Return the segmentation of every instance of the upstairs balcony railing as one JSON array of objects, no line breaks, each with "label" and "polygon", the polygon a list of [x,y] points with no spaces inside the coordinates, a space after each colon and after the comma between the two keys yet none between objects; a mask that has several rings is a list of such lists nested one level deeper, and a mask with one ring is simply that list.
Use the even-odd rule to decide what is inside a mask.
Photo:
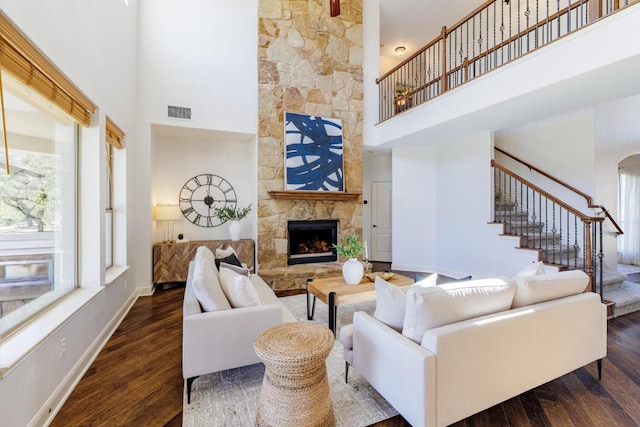
[{"label": "upstairs balcony railing", "polygon": [[379,87],[379,122],[384,121],[408,109],[424,103],[450,90],[577,30],[639,0],[490,0],[481,5],[450,28],[443,27],[440,35],[403,62],[376,80]]}]

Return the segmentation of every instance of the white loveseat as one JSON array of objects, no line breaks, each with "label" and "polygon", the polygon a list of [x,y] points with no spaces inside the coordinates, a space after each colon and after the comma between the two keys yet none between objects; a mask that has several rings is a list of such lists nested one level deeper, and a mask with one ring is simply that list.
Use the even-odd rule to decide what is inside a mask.
[{"label": "white loveseat", "polygon": [[[194,283],[199,280],[210,281],[214,279],[208,275],[213,273],[218,277],[215,265],[199,258],[197,253],[195,260],[190,263],[183,304],[183,377],[187,382],[187,394],[189,403],[193,381],[199,376],[206,374],[253,364],[261,362],[254,350],[253,343],[258,334],[267,328],[286,322],[296,322],[295,318],[288,309],[283,306],[269,286],[257,274],[251,274],[249,278],[259,299],[259,305],[234,308],[228,306],[210,311],[204,311],[200,302],[196,296],[198,289],[194,289]],[[204,277],[196,276],[204,272]],[[226,298],[223,293],[220,298]],[[199,261],[204,265],[198,266]]]},{"label": "white loveseat", "polygon": [[[563,276],[558,274],[521,279],[519,283],[508,283],[499,297],[503,298],[510,285],[514,288],[513,301],[517,307],[446,324],[425,331],[417,342],[364,312],[355,312],[351,331],[348,326],[342,329],[346,336],[340,338],[344,345],[348,334],[352,334],[352,350],[345,348],[345,357],[359,375],[363,376],[412,426],[444,426],[449,425],[597,360],[600,373],[602,359],[606,354],[607,319],[605,307],[596,293],[588,292],[561,297],[547,284],[557,279],[570,281],[581,280],[585,286],[589,279],[580,271]],[[460,310],[459,302],[447,295],[443,298],[437,294],[434,307],[449,316],[452,310]],[[458,296],[468,299],[459,289],[471,289],[475,282],[458,285]],[[540,298],[548,300],[531,304],[526,303]],[[481,299],[488,296],[482,291]]]}]

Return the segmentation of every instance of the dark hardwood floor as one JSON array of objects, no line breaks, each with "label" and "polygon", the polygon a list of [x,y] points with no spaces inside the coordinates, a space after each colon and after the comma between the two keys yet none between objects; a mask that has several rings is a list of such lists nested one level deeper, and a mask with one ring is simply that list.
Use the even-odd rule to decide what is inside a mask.
[{"label": "dark hardwood floor", "polygon": [[[54,420],[51,426],[180,426],[182,422],[182,397],[183,383],[181,371],[182,287],[155,292],[153,296],[140,298],[80,382]],[[602,381],[598,381],[594,363],[459,422],[454,426],[577,426],[640,426],[640,312],[609,320],[608,355],[605,360]],[[410,426],[400,416],[375,424],[376,427],[391,427]]]},{"label": "dark hardwood floor", "polygon": [[79,383],[53,421],[52,426],[182,426],[182,399],[183,381],[181,371],[182,299],[184,288],[174,288],[164,291],[156,291],[152,297],[140,297]]}]

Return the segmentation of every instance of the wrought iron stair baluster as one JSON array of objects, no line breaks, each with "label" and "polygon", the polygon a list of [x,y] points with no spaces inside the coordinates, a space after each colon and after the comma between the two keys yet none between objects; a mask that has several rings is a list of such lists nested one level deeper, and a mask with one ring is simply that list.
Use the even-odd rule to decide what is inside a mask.
[{"label": "wrought iron stair baluster", "polygon": [[[496,193],[494,197],[496,203],[494,220],[505,224],[506,234],[520,237],[522,247],[540,250],[540,258],[545,262],[563,268],[574,269],[581,268],[589,275],[593,287],[602,285],[602,274],[600,274],[603,263],[602,237],[598,233],[602,233],[603,217],[592,217],[582,213],[496,162],[491,161],[495,169]],[[581,249],[577,239],[582,239],[582,265],[577,264]],[[578,228],[578,222],[582,223],[582,227]],[[566,240],[566,248],[561,244]],[[569,227],[572,220],[574,227]]]}]

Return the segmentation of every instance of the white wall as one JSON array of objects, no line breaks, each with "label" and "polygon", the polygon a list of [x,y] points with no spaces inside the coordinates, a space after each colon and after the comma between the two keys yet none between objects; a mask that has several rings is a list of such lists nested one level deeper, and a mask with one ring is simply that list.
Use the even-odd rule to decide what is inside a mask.
[{"label": "white wall", "polygon": [[[530,254],[512,249],[519,243],[511,238],[497,236],[502,232],[498,226],[486,226],[491,219],[492,173],[489,163],[494,154],[489,133],[480,132],[422,148],[412,148],[408,155],[413,157],[409,163],[396,156],[408,149],[394,149],[393,178],[395,196],[407,199],[412,196],[425,198],[415,203],[419,207],[429,199],[436,200],[433,207],[438,213],[437,218],[407,213],[407,206],[394,208],[394,268],[407,270],[440,271],[451,274],[471,274],[475,276],[498,275],[510,276],[527,263],[536,259]],[[495,136],[496,145],[553,175],[591,196],[596,204],[603,204],[617,220],[617,163],[627,156],[640,152],[640,126],[635,118],[640,115],[640,94],[592,107],[566,113],[525,125],[498,131]],[[588,215],[594,215],[594,209],[587,209],[584,199],[566,190],[500,154],[496,153],[495,158],[529,180],[550,191]],[[616,266],[617,243],[613,227],[609,221],[604,221],[604,262],[612,269]],[[435,188],[423,184],[411,187],[412,178],[428,182],[426,168],[437,168]],[[430,157],[421,159],[415,150],[431,152]],[[418,248],[429,247],[430,242],[435,245],[418,257]],[[424,239],[421,246],[415,243],[417,239]]]},{"label": "white wall", "polygon": [[[496,146],[546,172],[582,192],[593,197],[594,193],[595,143],[595,126],[594,109],[592,107],[563,114],[525,125],[496,132],[495,141]],[[530,172],[528,168],[505,156],[496,152],[496,160],[533,183],[540,186],[554,195],[588,215],[594,215],[593,209],[588,209],[585,199],[535,172]]]},{"label": "white wall", "polygon": [[384,152],[379,154],[366,153],[366,147],[363,159],[363,203],[366,202],[363,206],[363,222],[362,220],[363,239],[368,242],[372,242],[372,212],[371,205],[372,183],[377,182],[392,182],[392,157],[390,152]]},{"label": "white wall", "polygon": [[[38,47],[65,74],[99,107],[90,128],[82,132],[83,142],[86,146],[82,157],[81,172],[86,179],[81,188],[82,217],[80,225],[84,242],[102,242],[101,232],[104,226],[103,175],[89,170],[103,170],[104,150],[100,149],[104,141],[104,117],[107,113],[126,133],[129,146],[136,146],[135,112],[137,33],[137,1],[88,2],[73,0],[47,2],[0,0],[0,8]],[[46,325],[52,331],[43,337],[38,333],[27,336],[38,343],[0,381],[0,410],[3,426],[43,425],[54,414],[110,334],[135,300],[135,288],[129,284],[126,272],[106,287],[100,287],[105,273],[99,269],[104,265],[102,246],[98,244],[80,252],[82,267],[90,266],[99,270],[91,274],[81,274],[81,286],[89,286],[76,292],[79,299],[89,295],[78,312],[64,310],[72,305],[66,300],[50,311],[64,311],[54,325]],[[133,166],[127,162],[128,150],[117,154],[118,184],[126,183],[127,167]],[[119,188],[118,219],[126,232],[124,197],[133,197],[128,188]],[[64,337],[66,342],[64,355],[59,356],[59,342]],[[124,245],[119,236],[117,243],[127,257]],[[119,262],[127,264],[121,252]]]},{"label": "white wall", "polygon": [[373,143],[375,131],[374,127],[378,121],[378,87],[375,81],[379,75],[380,39],[379,35],[380,17],[380,4],[379,0],[367,0],[363,2],[363,98],[363,144],[365,147]]},{"label": "white wall", "polygon": [[[246,138],[257,133],[257,39],[258,13],[257,0],[245,0],[230,2],[211,2],[200,0],[184,0],[178,8],[173,0],[141,0],[139,14],[138,94],[137,113],[139,138],[134,152],[136,167],[133,179],[136,196],[132,207],[137,214],[135,223],[136,239],[131,253],[136,255],[132,263],[142,267],[135,270],[135,281],[139,285],[151,289],[151,245],[157,238],[152,220],[153,190],[158,188],[153,178],[163,171],[156,171],[151,159],[164,157],[162,153],[156,153],[156,138],[151,126],[162,125],[182,129],[183,133],[173,131],[175,139],[190,138],[190,130],[219,131],[242,134]],[[166,118],[167,104],[192,108],[193,121],[180,121]],[[255,162],[255,153],[248,161]],[[244,165],[235,164],[239,169]]]},{"label": "white wall", "polygon": [[[147,122],[179,126],[250,133],[257,133],[257,58],[258,0],[239,0],[231,2],[215,2],[200,0],[182,0],[178,8],[174,0],[141,0],[139,25],[139,70],[138,95],[144,118]],[[168,104],[192,108],[193,122],[179,122],[166,118]]]},{"label": "white wall", "polygon": [[393,268],[399,270],[436,272],[455,277],[465,276],[471,274],[474,278],[492,276],[511,276],[528,263],[536,260],[536,256],[530,251],[519,251],[514,249],[518,242],[513,238],[500,236],[502,227],[488,224],[492,219],[492,182],[493,172],[490,166],[493,150],[493,138],[490,132],[480,132],[440,144],[434,144],[410,148],[397,148],[393,150]]},{"label": "white wall", "polygon": [[[179,194],[183,185],[194,176],[209,173],[224,177],[234,188],[238,200],[237,207],[243,207],[252,204],[253,209],[247,218],[243,220],[241,238],[257,238],[255,226],[257,185],[256,148],[255,138],[232,139],[227,135],[209,131],[203,131],[189,137],[168,135],[156,132],[153,143],[153,153],[151,197],[153,205],[178,205]],[[174,239],[181,232],[186,239],[193,240],[229,239],[228,224],[210,228],[197,226],[183,217],[174,222]],[[160,221],[155,221],[153,238],[155,242],[164,240],[164,224]]]},{"label": "white wall", "polygon": [[414,271],[434,271],[437,265],[437,237],[438,233],[437,210],[434,204],[438,197],[437,152],[437,146],[429,146],[394,149],[392,153],[392,168],[393,172],[392,191],[393,208],[392,213],[392,268],[397,270]]},{"label": "white wall", "polygon": [[493,220],[493,170],[490,166],[490,160],[493,155],[493,137],[490,131],[471,134],[438,146],[437,180],[438,188],[437,200],[434,207],[437,212],[437,265],[439,270],[477,277],[512,276],[528,263],[537,260],[537,256],[528,251],[520,251],[513,248],[519,244],[516,238],[499,236],[503,232],[500,226],[487,224]]},{"label": "white wall", "polygon": [[396,58],[398,59],[381,56],[379,58],[379,77],[383,75],[401,63],[401,61],[405,58]]}]

